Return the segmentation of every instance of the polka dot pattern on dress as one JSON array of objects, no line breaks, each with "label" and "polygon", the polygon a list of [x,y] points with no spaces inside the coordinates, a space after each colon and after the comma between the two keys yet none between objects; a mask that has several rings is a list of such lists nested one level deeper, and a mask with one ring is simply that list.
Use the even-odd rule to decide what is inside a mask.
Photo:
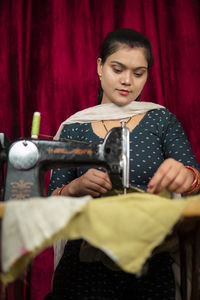
[{"label": "polka dot pattern on dress", "polygon": [[[130,184],[139,188],[146,190],[148,183],[162,162],[167,158],[173,158],[181,162],[185,165],[189,165],[199,170],[199,168],[189,143],[181,125],[174,115],[167,110],[167,109],[161,109],[153,110],[148,112],[130,134]],[[60,137],[64,139],[77,140],[90,143],[100,143],[104,141],[94,134],[90,123],[78,124],[80,123],[76,123],[65,126]],[[88,170],[88,168],[69,168],[67,169],[61,169],[53,171],[49,192],[50,193],[56,188],[68,183],[78,176],[80,176]]]}]

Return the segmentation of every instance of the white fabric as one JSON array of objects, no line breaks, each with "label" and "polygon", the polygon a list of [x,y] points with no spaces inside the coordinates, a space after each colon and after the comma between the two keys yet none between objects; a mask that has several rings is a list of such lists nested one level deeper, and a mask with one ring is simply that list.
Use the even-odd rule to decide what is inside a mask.
[{"label": "white fabric", "polygon": [[64,249],[66,245],[67,241],[66,239],[61,239],[63,240],[59,240],[56,244],[55,242],[53,246],[54,250],[54,271],[58,265],[59,262],[64,252]]},{"label": "white fabric", "polygon": [[28,253],[38,248],[43,244],[44,240],[50,241],[55,232],[62,230],[74,215],[82,210],[82,209],[92,198],[91,196],[77,197],[63,197],[54,196],[45,198],[43,197],[34,198],[26,200],[11,200],[7,202],[2,223],[2,248],[1,255],[2,271],[6,273],[16,261]]}]

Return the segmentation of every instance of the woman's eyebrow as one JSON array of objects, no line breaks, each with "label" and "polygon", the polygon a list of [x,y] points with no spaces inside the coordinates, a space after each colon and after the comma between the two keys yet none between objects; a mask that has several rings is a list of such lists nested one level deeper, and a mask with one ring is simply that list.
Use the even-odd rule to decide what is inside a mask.
[{"label": "woman's eyebrow", "polygon": [[127,68],[125,65],[120,62],[116,61],[111,61],[112,64],[117,64],[121,66],[121,67],[125,69],[126,68]]},{"label": "woman's eyebrow", "polygon": [[133,69],[135,71],[139,71],[137,70],[143,69],[147,70],[149,68],[145,66],[141,66]]},{"label": "woman's eyebrow", "polygon": [[[125,69],[128,67],[120,62],[116,61],[111,61],[112,64],[117,64],[123,68]],[[141,69],[143,69],[147,70],[149,68],[145,66],[140,66],[135,68],[134,67],[133,71],[137,71]]]}]

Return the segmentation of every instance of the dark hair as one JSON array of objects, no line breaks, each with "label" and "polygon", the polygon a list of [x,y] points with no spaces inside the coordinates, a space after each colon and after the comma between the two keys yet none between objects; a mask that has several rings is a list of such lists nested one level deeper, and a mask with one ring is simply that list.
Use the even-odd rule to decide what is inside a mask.
[{"label": "dark hair", "polygon": [[[144,52],[148,65],[148,69],[152,68],[153,62],[153,57],[152,52],[151,45],[149,41],[145,36],[138,32],[132,29],[128,29],[122,28],[124,29],[118,29],[108,33],[103,42],[100,49],[100,57],[102,61],[102,64],[104,64],[108,56],[112,55],[114,53],[118,50],[121,45],[126,45],[132,47],[139,47],[144,48]],[[100,85],[99,87],[98,94],[98,104],[100,104],[102,100],[103,92],[103,91]]]}]

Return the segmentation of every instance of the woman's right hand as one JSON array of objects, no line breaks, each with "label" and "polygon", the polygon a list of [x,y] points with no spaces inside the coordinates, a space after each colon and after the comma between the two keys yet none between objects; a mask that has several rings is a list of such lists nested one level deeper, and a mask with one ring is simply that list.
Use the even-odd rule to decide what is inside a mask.
[{"label": "woman's right hand", "polygon": [[112,185],[109,176],[107,172],[103,172],[99,170],[95,169],[91,168],[93,169],[89,169],[86,173],[70,182],[62,191],[62,196],[75,196],[77,197],[86,195],[90,195],[94,197],[98,197],[100,194],[104,194],[111,190],[112,189]]}]

